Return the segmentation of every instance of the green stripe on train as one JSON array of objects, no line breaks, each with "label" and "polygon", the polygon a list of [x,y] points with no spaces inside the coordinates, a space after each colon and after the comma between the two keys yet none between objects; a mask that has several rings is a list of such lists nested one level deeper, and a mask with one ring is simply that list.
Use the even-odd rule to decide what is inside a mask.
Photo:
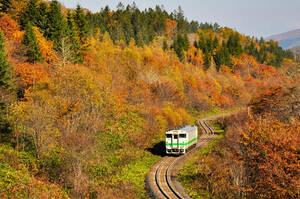
[{"label": "green stripe on train", "polygon": [[175,143],[166,143],[166,146],[175,145],[184,145],[182,146],[187,145],[198,139],[198,137],[195,138],[190,141],[186,143],[177,143],[179,144]]}]

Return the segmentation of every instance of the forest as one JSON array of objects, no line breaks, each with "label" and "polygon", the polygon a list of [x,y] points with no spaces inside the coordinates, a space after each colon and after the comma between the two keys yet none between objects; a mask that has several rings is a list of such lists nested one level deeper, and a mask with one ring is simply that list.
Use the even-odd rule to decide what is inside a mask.
[{"label": "forest", "polygon": [[[238,108],[251,107],[251,113],[245,113],[220,122],[227,130],[223,140],[214,146],[209,154],[200,154],[193,163],[196,169],[192,176],[181,175],[184,182],[195,195],[224,198],[299,198],[299,140],[300,134],[299,119],[299,64],[291,51],[282,49],[277,42],[246,36],[230,28],[218,25],[187,20],[181,8],[169,14],[162,6],[140,10],[135,4],[129,5],[119,4],[116,10],[105,7],[95,14],[79,5],[74,9],[65,8],[58,0],[0,0],[0,198],[148,198],[144,181],[148,170],[160,157],[150,150],[163,139],[166,130],[180,125],[192,123],[204,113],[228,111]],[[204,169],[198,163],[203,159],[208,163]]]}]

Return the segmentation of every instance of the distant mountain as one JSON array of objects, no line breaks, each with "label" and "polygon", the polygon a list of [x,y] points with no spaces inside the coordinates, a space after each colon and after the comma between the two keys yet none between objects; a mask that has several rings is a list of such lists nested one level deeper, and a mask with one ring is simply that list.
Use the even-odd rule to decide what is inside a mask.
[{"label": "distant mountain", "polygon": [[266,40],[271,40],[278,41],[280,46],[285,49],[292,48],[296,46],[300,46],[300,29],[296,29],[296,30],[289,31],[284,33],[273,35],[269,37],[266,38]]}]

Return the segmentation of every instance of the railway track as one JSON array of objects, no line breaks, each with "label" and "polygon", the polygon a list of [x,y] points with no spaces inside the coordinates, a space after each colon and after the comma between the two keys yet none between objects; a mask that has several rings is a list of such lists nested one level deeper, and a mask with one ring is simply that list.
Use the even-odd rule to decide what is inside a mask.
[{"label": "railway track", "polygon": [[[174,166],[185,158],[186,158],[186,154],[178,157],[172,156],[166,156],[159,162],[155,165],[150,173],[149,179],[150,181],[150,186],[152,193],[152,198],[166,199],[164,198],[171,199],[185,199],[190,198],[183,190],[179,191],[178,184],[177,187],[173,180],[174,174],[172,171]],[[213,139],[214,130],[210,127],[206,120],[198,120],[197,123],[203,130],[204,133],[202,135],[198,140],[197,146],[188,153],[189,155],[193,151],[204,146],[206,144]]]}]

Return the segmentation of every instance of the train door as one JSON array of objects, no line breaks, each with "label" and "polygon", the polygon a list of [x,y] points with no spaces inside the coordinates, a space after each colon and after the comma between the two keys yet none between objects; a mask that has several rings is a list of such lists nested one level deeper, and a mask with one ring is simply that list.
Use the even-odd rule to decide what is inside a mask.
[{"label": "train door", "polygon": [[173,137],[173,145],[174,149],[179,149],[179,141],[178,134],[174,134]]}]

